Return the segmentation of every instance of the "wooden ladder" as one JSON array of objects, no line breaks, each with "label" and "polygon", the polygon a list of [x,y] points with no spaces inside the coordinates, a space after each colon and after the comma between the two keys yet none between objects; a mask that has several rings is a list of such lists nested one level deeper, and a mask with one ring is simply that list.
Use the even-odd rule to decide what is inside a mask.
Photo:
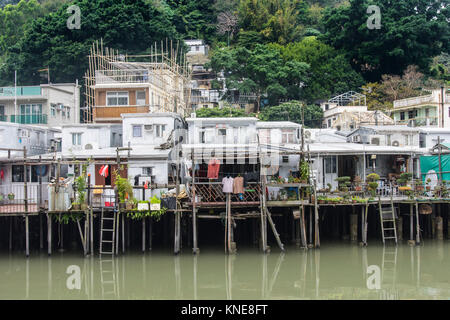
[{"label": "wooden ladder", "polygon": [[396,221],[397,215],[392,199],[389,205],[384,207],[383,206],[380,198],[379,203],[379,211],[381,228],[382,232],[382,236],[383,244],[385,244],[385,240],[394,240],[397,245],[398,238],[397,240]]},{"label": "wooden ladder", "polygon": [[395,287],[396,280],[397,252],[397,246],[391,247],[393,246],[388,246],[388,249],[385,245],[383,248],[382,270],[382,286],[390,286]]},{"label": "wooden ladder", "polygon": [[[116,219],[116,208],[112,213],[111,217],[111,211],[106,211],[102,207],[101,216],[100,241],[100,255],[105,254],[114,255],[115,253]],[[107,250],[110,248],[111,251]],[[106,250],[105,248],[106,245]]]},{"label": "wooden ladder", "polygon": [[116,272],[114,256],[109,259],[100,259],[100,269],[101,281],[102,297],[103,299],[114,298],[118,298],[118,291],[116,277]]}]

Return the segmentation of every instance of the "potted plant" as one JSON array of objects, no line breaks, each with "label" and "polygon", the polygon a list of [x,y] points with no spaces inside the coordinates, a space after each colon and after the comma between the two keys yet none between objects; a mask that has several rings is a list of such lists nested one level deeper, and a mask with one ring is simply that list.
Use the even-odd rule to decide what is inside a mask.
[{"label": "potted plant", "polygon": [[418,192],[422,192],[424,191],[424,187],[421,180],[420,179],[416,179],[415,182],[415,190]]},{"label": "potted plant", "polygon": [[299,168],[300,166],[300,182],[303,183],[307,183],[309,178],[309,165],[307,161],[303,160],[300,163]]},{"label": "potted plant", "polygon": [[360,176],[356,176],[354,177],[355,191],[360,192],[362,191],[361,181],[362,183]]},{"label": "potted plant", "polygon": [[348,193],[351,182],[350,183],[351,178],[348,176],[342,176],[344,177],[339,177],[334,180],[338,182],[338,187],[339,191],[346,193]]},{"label": "potted plant", "polygon": [[80,203],[78,202],[74,202],[76,201],[72,202],[72,204],[71,209],[75,211],[79,211],[81,208]]},{"label": "potted plant", "polygon": [[430,184],[432,180],[429,178],[426,180],[426,189],[427,191],[431,191],[431,187]]},{"label": "potted plant", "polygon": [[7,194],[9,200],[12,201],[14,200],[15,196],[15,194],[11,192],[9,194],[8,192],[8,196]]},{"label": "potted plant", "polygon": [[375,173],[370,173],[372,174],[367,175],[366,180],[368,184],[366,185],[368,186],[367,188],[371,195],[371,198],[375,198],[376,194],[376,191],[378,187],[378,182],[380,178],[380,176],[379,175]]},{"label": "potted plant", "polygon": [[128,205],[127,207],[127,204],[128,200],[133,201],[134,197],[133,196],[133,188],[130,182],[127,178],[122,178],[119,173],[117,169],[113,171],[113,173],[115,177],[115,181],[116,189],[118,193],[119,201],[119,209],[124,210],[131,210],[127,208],[132,208],[132,206]]},{"label": "potted plant", "polygon": [[[87,206],[86,201],[85,203],[86,197],[86,183],[85,174],[83,173],[82,175],[78,176],[75,180],[75,184],[77,201],[75,203],[75,207],[78,208],[73,210],[86,210]],[[73,202],[72,206],[72,208],[74,204]]]},{"label": "potted plant", "polygon": [[327,183],[327,187],[326,192],[331,192],[332,187],[331,183]]},{"label": "potted plant", "polygon": [[412,189],[410,185],[408,185],[408,182],[411,181],[412,175],[412,173],[409,173],[406,172],[402,173],[397,181],[399,184],[399,191],[405,192],[406,193],[410,193],[408,192],[413,190]]},{"label": "potted plant", "polygon": [[317,199],[319,204],[323,204],[325,203],[327,198],[324,196],[318,196]]}]

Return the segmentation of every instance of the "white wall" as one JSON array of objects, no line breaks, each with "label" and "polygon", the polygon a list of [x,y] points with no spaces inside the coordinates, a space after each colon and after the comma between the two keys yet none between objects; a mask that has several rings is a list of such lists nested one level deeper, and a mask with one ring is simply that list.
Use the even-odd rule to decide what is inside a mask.
[{"label": "white wall", "polygon": [[[112,126],[90,125],[77,125],[75,126],[64,126],[62,129],[62,151],[63,153],[80,150],[84,150],[87,144],[92,145],[93,149],[97,149],[106,148],[114,146],[120,145],[120,140],[118,137],[121,131],[119,125],[111,127]],[[72,133],[81,133],[81,145],[72,145]],[[113,145],[111,142],[112,132],[116,132],[117,138],[116,145]]]}]

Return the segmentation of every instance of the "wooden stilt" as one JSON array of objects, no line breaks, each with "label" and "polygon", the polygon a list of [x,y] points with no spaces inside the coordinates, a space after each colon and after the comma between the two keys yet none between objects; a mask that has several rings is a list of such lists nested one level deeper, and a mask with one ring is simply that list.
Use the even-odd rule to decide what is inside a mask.
[{"label": "wooden stilt", "polygon": [[436,229],[436,236],[438,240],[442,240],[444,239],[443,226],[443,218],[441,216],[437,216],[435,219]]},{"label": "wooden stilt", "polygon": [[9,225],[9,250],[12,251],[12,243],[13,235],[12,237],[13,231],[13,221],[14,217],[9,217],[10,224]]},{"label": "wooden stilt", "polygon": [[89,226],[89,230],[90,234],[89,238],[90,244],[90,251],[91,255],[94,255],[94,234],[93,232],[94,228],[93,211],[92,206],[89,212],[89,217],[90,221]]},{"label": "wooden stilt", "polygon": [[418,204],[417,200],[415,204],[416,208],[416,245],[420,244],[420,230],[419,213]]},{"label": "wooden stilt", "polygon": [[146,226],[145,217],[143,217],[142,222],[142,252],[145,253],[146,247],[146,231],[145,224]]},{"label": "wooden stilt", "polygon": [[353,241],[357,241],[358,239],[358,215],[357,215],[355,210],[356,210],[355,206],[352,206],[352,213],[350,216],[350,240]]},{"label": "wooden stilt", "polygon": [[25,225],[26,241],[26,257],[29,257],[29,218],[27,214],[25,217]]},{"label": "wooden stilt", "polygon": [[[308,218],[309,226],[309,246],[311,246],[312,248],[313,240],[312,241],[313,233],[313,221],[312,210],[310,210],[309,213],[309,220]],[[334,214],[333,217],[335,217]]]},{"label": "wooden stilt", "polygon": [[315,199],[314,206],[315,216],[314,220],[315,224],[315,233],[314,231],[315,237],[315,242],[314,244],[315,248],[320,248],[320,232],[319,228],[320,218],[318,208],[317,199],[317,195],[315,191],[315,186],[314,189]]},{"label": "wooden stilt", "polygon": [[414,221],[413,214],[413,205],[411,202],[410,207],[410,213],[409,217],[410,227],[410,235],[409,240],[410,244],[412,244],[414,243],[414,239],[413,232],[414,234],[413,219]]},{"label": "wooden stilt", "polygon": [[153,227],[153,221],[150,217],[149,222],[149,251],[153,250],[152,249],[152,239],[153,229],[152,231]]},{"label": "wooden stilt", "polygon": [[399,214],[398,220],[396,224],[396,225],[398,229],[397,236],[398,236],[398,240],[403,240],[403,217]]},{"label": "wooden stilt", "polygon": [[299,230],[301,241],[302,247],[306,249],[308,248],[306,230],[306,225],[304,207],[305,209],[304,205],[303,205],[299,207],[300,211],[299,226]]},{"label": "wooden stilt", "polygon": [[123,213],[122,218],[122,239],[121,237],[122,241],[122,253],[125,253],[125,216]]},{"label": "wooden stilt", "polygon": [[47,215],[47,239],[48,251],[48,255],[51,255],[52,253],[52,226],[51,215],[50,217],[48,213]]}]

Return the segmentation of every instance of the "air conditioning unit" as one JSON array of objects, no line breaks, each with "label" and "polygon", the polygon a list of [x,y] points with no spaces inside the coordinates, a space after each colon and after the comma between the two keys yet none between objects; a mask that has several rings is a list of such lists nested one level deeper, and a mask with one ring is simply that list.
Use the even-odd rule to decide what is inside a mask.
[{"label": "air conditioning unit", "polygon": [[153,131],[153,125],[144,125],[144,130],[147,131]]},{"label": "air conditioning unit", "polygon": [[358,135],[356,135],[352,137],[352,142],[358,143],[356,142],[361,142],[361,137]]},{"label": "air conditioning unit", "polygon": [[392,144],[392,146],[398,147],[399,146],[399,142],[397,141],[393,141]]}]

